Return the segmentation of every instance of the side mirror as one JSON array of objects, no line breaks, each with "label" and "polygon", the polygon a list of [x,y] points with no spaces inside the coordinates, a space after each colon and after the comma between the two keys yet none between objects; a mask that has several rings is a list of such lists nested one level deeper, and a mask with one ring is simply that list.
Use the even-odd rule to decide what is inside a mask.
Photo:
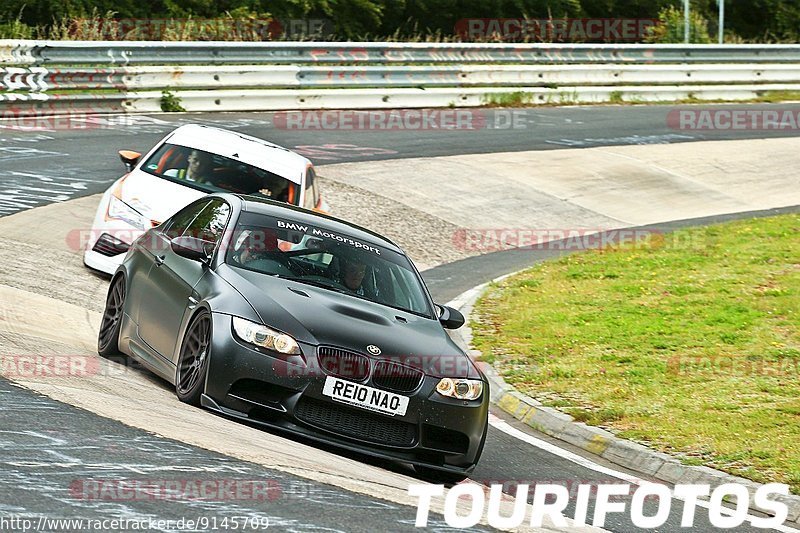
[{"label": "side mirror", "polygon": [[128,172],[132,171],[138,162],[141,157],[141,154],[137,152],[129,150],[121,150],[118,152],[121,160],[125,165],[128,171]]},{"label": "side mirror", "polygon": [[174,253],[182,257],[192,260],[208,264],[214,249],[216,243],[194,237],[184,236],[180,236],[171,240],[171,247]]},{"label": "side mirror", "polygon": [[436,307],[439,313],[439,320],[443,327],[447,329],[457,329],[464,325],[465,321],[465,318],[461,312],[451,307],[437,304]]}]

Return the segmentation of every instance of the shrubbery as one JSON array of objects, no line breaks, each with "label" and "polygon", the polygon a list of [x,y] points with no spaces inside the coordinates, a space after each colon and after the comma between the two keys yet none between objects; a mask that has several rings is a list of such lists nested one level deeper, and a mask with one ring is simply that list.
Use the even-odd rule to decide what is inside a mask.
[{"label": "shrubbery", "polygon": [[[0,38],[22,38],[91,39],[99,21],[112,17],[116,19],[177,19],[180,23],[159,37],[174,40],[212,39],[257,40],[280,38],[277,32],[262,31],[258,25],[269,21],[306,20],[313,19],[327,21],[325,39],[384,40],[458,40],[453,29],[459,20],[474,18],[521,18],[540,19],[581,18],[661,18],[666,24],[649,37],[652,42],[683,42],[682,0],[302,0],[156,0],[145,2],[133,0],[3,0],[0,10]],[[796,42],[800,31],[800,3],[795,0],[726,0],[726,36],[730,42]],[[717,0],[692,0],[693,42],[716,41]],[[253,21],[256,31],[245,25],[244,29],[214,33],[214,19],[225,25],[233,21]],[[126,33],[118,38],[137,38]],[[296,33],[282,37],[298,38]]]}]

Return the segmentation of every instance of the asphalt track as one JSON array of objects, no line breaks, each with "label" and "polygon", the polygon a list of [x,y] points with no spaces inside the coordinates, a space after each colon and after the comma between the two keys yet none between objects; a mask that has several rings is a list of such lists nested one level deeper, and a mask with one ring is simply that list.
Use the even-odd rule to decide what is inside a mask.
[{"label": "asphalt track", "polygon": [[[140,521],[171,521],[171,527],[147,527],[151,531],[175,531],[181,520],[244,520],[256,521],[249,530],[374,532],[376,523],[390,531],[414,531],[415,509],[367,497],[286,474],[151,434],[58,402],[0,380],[0,395],[3,424],[0,433],[2,475],[0,482],[0,515],[31,518],[35,524],[44,515],[49,524],[38,531],[73,531],[79,527],[57,528],[58,521],[68,519],[101,520],[117,517]],[[231,487],[227,499],[203,499],[201,486],[211,477]],[[150,497],[127,497],[123,487],[141,487]],[[434,519],[430,524],[435,527],[446,525]],[[105,493],[94,488],[102,481]],[[179,528],[200,531],[213,528]]]},{"label": "asphalt track", "polygon": [[[721,134],[675,131],[667,125],[668,106],[596,107],[517,110],[517,128],[501,127],[512,114],[508,111],[483,110],[489,127],[473,130],[386,131],[376,132],[348,131],[288,130],[274,127],[271,114],[161,115],[154,117],[99,118],[63,129],[25,131],[26,124],[0,123],[0,215],[100,192],[119,175],[120,165],[114,151],[122,147],[144,151],[179,123],[198,122],[221,126],[264,137],[305,154],[317,163],[340,162],[505,151],[539,150],[610,145],[794,136],[795,132],[729,132]],[[43,435],[69,421],[69,431],[58,435],[73,465],[98,465],[98,452],[107,464],[172,465],[182,463],[213,465],[238,463],[208,451],[159,438],[0,382],[4,425],[0,445],[4,450],[4,482],[0,484],[0,511],[61,516],[109,515],[121,509],[106,505],[94,505],[65,496],[63,480],[88,475],[87,470],[61,471],[48,465],[58,464],[59,445],[39,446],[33,433]],[[289,527],[306,531],[322,526],[336,530],[354,531],[363,529],[397,530],[413,521],[414,510],[348,494],[333,487],[321,487],[274,472],[257,471],[257,465],[235,464],[246,474],[274,480],[293,489],[329,491],[327,507],[304,507],[291,499],[249,510],[265,513]],[[613,482],[606,473],[585,467],[532,446],[492,426],[483,458],[472,478],[478,482],[575,482],[592,483]],[[477,284],[545,258],[500,252],[426,270],[425,278],[438,301],[444,301]],[[155,502],[130,511],[135,515],[186,516],[170,502]],[[622,532],[636,530],[625,515],[610,515],[605,529]],[[677,507],[667,525],[658,531],[679,531]],[[698,530],[711,529],[700,512],[695,525]],[[34,447],[40,455],[34,460],[27,456]],[[208,514],[222,512],[209,503]],[[718,218],[684,222],[709,223]],[[116,447],[97,442],[116,441]],[[35,411],[35,424],[30,423],[31,411]],[[763,531],[741,527],[736,531]],[[509,423],[530,434],[528,428]],[[351,519],[357,507],[358,522]],[[315,523],[314,517],[324,517],[322,523]],[[354,502],[347,512],[347,498]]]},{"label": "asphalt track", "polygon": [[[480,119],[456,122],[441,120],[443,127],[420,130],[391,129],[368,131],[353,129],[287,129],[285,120],[274,121],[275,113],[168,114],[152,116],[127,115],[106,117],[0,120],[0,216],[35,206],[100,192],[118,175],[121,168],[116,151],[123,148],[145,151],[172,129],[183,123],[205,123],[263,137],[306,155],[316,164],[467,154],[622,145],[797,136],[796,130],[769,130],[685,131],[670,127],[669,114],[676,108],[669,106],[599,106],[555,108],[463,110],[468,113],[480,114]],[[764,109],[760,106],[703,106],[690,109]],[[299,124],[313,126],[313,122],[306,121]]]}]

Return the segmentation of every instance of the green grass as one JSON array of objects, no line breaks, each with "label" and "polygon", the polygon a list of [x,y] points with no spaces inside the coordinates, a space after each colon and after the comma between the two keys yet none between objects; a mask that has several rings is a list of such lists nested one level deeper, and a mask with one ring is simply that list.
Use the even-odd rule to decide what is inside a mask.
[{"label": "green grass", "polygon": [[757,481],[788,483],[795,494],[800,494],[800,214],[736,222],[653,237],[638,245],[578,253],[543,264],[491,287],[478,304],[473,326],[475,347],[518,389],[591,424],[602,425],[622,436],[679,456],[686,464],[702,464]]},{"label": "green grass", "polygon": [[[764,91],[754,98],[745,100],[706,99],[699,98],[693,93],[689,93],[686,98],[676,100],[646,101],[636,97],[625,97],[622,91],[611,91],[607,102],[592,102],[591,105],[601,105],[605,104],[620,105],[650,105],[741,104],[795,102],[800,100],[800,91]],[[486,93],[482,99],[482,105],[486,107],[532,107],[555,106],[585,105],[590,103],[579,101],[579,96],[576,90],[548,94],[544,96],[540,94],[537,99],[534,94],[521,91],[506,93]]]},{"label": "green grass", "polygon": [[800,91],[764,91],[763,93],[759,93],[759,96],[753,101],[757,102],[776,103],[792,101],[800,101]]},{"label": "green grass", "polygon": [[621,91],[612,91],[609,96],[609,103],[616,104],[622,104],[624,103],[624,99],[623,92]]},{"label": "green grass", "polygon": [[488,93],[482,96],[482,101],[485,106],[492,107],[523,107],[531,104],[534,97],[533,94],[522,91],[514,91],[516,92],[498,93]]}]

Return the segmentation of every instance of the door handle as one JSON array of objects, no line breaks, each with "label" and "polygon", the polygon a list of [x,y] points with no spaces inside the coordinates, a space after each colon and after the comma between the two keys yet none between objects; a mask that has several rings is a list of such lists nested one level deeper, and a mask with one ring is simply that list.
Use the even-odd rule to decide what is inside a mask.
[{"label": "door handle", "polygon": [[154,257],[155,265],[157,266],[161,266],[165,261],[166,256],[165,254],[163,255]]}]

